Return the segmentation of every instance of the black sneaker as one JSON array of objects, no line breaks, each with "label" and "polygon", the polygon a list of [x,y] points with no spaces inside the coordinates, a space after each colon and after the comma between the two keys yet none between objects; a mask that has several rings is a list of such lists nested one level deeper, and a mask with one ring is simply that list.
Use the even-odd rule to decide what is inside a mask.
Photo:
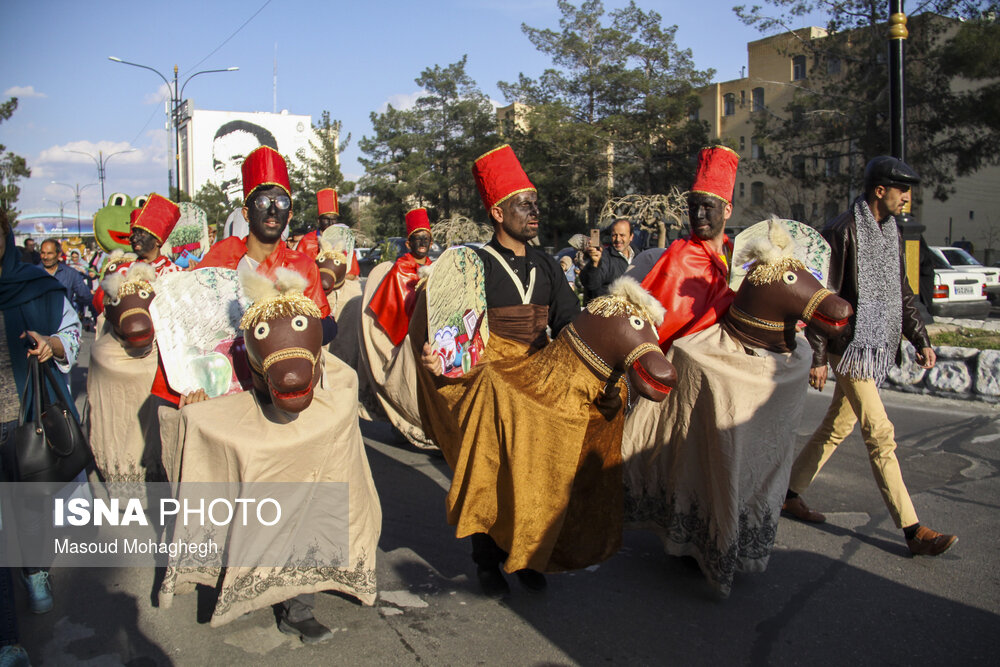
[{"label": "black sneaker", "polygon": [[547,580],[543,573],[530,569],[521,569],[515,573],[523,586],[530,591],[535,592],[543,592],[547,587]]},{"label": "black sneaker", "polygon": [[480,566],[477,567],[477,577],[483,593],[487,596],[492,598],[499,599],[506,597],[510,594],[510,588],[498,565],[490,566]]},{"label": "black sneaker", "polygon": [[332,637],[333,633],[329,628],[321,624],[312,616],[299,621],[291,621],[282,615],[278,622],[278,629],[283,633],[293,635],[297,635],[303,643],[310,644],[322,642]]}]

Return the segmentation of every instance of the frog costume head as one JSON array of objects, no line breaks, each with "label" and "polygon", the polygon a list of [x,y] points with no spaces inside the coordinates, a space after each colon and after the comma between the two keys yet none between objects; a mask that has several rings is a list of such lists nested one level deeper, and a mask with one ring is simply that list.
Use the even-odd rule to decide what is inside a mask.
[{"label": "frog costume head", "polygon": [[94,228],[95,240],[102,250],[109,253],[115,250],[131,251],[131,246],[129,241],[130,229],[130,214],[133,209],[140,208],[146,203],[148,195],[141,195],[133,199],[124,193],[114,193],[109,197],[107,205],[97,211],[94,215]]}]

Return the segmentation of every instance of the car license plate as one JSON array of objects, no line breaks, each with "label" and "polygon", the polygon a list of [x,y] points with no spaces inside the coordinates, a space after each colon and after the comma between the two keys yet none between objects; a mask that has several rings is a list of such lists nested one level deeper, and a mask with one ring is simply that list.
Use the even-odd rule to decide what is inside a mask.
[{"label": "car license plate", "polygon": [[956,285],[954,290],[956,295],[974,295],[974,286]]}]

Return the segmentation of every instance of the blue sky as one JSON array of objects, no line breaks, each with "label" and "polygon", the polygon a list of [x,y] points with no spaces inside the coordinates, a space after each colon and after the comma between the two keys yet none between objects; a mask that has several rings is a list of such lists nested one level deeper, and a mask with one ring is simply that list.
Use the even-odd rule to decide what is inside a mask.
[{"label": "blue sky", "polygon": [[[83,185],[97,181],[96,165],[86,156],[66,153],[66,149],[108,153],[133,147],[136,151],[117,156],[108,163],[106,189],[135,195],[154,191],[166,193],[168,161],[162,81],[154,73],[108,61],[108,55],[148,65],[170,77],[176,63],[182,76],[199,70],[239,66],[239,72],[201,75],[189,83],[184,94],[203,110],[271,111],[275,42],[278,62],[278,109],[317,117],[325,109],[353,136],[341,164],[347,178],[359,177],[357,139],[372,132],[368,115],[390,102],[399,107],[419,93],[414,80],[425,67],[450,64],[468,53],[467,70],[486,94],[503,103],[496,81],[515,81],[520,72],[536,77],[550,63],[522,34],[521,23],[558,30],[559,11],[555,0],[427,0],[423,2],[376,0],[357,2],[294,0],[199,1],[177,0],[162,3],[106,1],[5,2],[0,14],[0,94],[18,96],[21,104],[13,117],[0,125],[0,144],[27,158],[33,176],[23,182],[19,208],[24,213],[58,211],[58,201],[66,202],[67,215],[76,215],[72,189],[51,184],[51,180]],[[677,44],[692,51],[698,68],[715,68],[717,81],[735,79],[746,62],[746,42],[763,36],[740,23],[731,8],[739,0],[704,0],[696,4],[674,0],[639,0],[640,8],[659,11],[666,25],[678,24]],[[100,206],[100,187],[94,186],[83,191],[82,210],[85,216]],[[606,10],[628,4],[618,0],[605,0]],[[227,43],[222,42],[250,18],[249,22]]]}]

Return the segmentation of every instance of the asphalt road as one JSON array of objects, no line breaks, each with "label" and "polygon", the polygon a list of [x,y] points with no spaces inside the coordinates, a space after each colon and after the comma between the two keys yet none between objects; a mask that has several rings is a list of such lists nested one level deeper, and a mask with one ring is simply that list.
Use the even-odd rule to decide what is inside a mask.
[{"label": "asphalt road", "polygon": [[[886,511],[871,476],[864,446],[856,432],[843,444],[806,495],[810,504],[828,515],[828,524],[817,527],[782,518],[770,565],[765,573],[738,575],[730,599],[718,600],[710,593],[700,573],[665,555],[656,537],[643,531],[627,532],[623,550],[604,564],[571,574],[550,576],[548,592],[531,595],[512,578],[513,596],[502,603],[478,595],[468,540],[455,540],[443,514],[448,472],[442,459],[402,445],[385,424],[362,424],[384,515],[378,562],[380,598],[373,608],[338,595],[318,595],[316,616],[337,631],[331,641],[311,647],[278,632],[270,610],[257,611],[221,628],[208,627],[203,594],[178,597],[169,611],[155,606],[153,569],[65,569],[53,571],[56,608],[44,616],[20,615],[22,639],[35,664],[418,665],[570,665],[574,664],[771,665],[996,664],[1000,649],[1000,571],[997,554],[1000,507],[1000,411],[981,404],[885,392],[885,403],[896,426],[902,470],[922,521],[936,530],[958,533],[961,542],[940,558],[911,558]],[[798,439],[801,446],[821,418],[832,392],[810,392]]]}]

